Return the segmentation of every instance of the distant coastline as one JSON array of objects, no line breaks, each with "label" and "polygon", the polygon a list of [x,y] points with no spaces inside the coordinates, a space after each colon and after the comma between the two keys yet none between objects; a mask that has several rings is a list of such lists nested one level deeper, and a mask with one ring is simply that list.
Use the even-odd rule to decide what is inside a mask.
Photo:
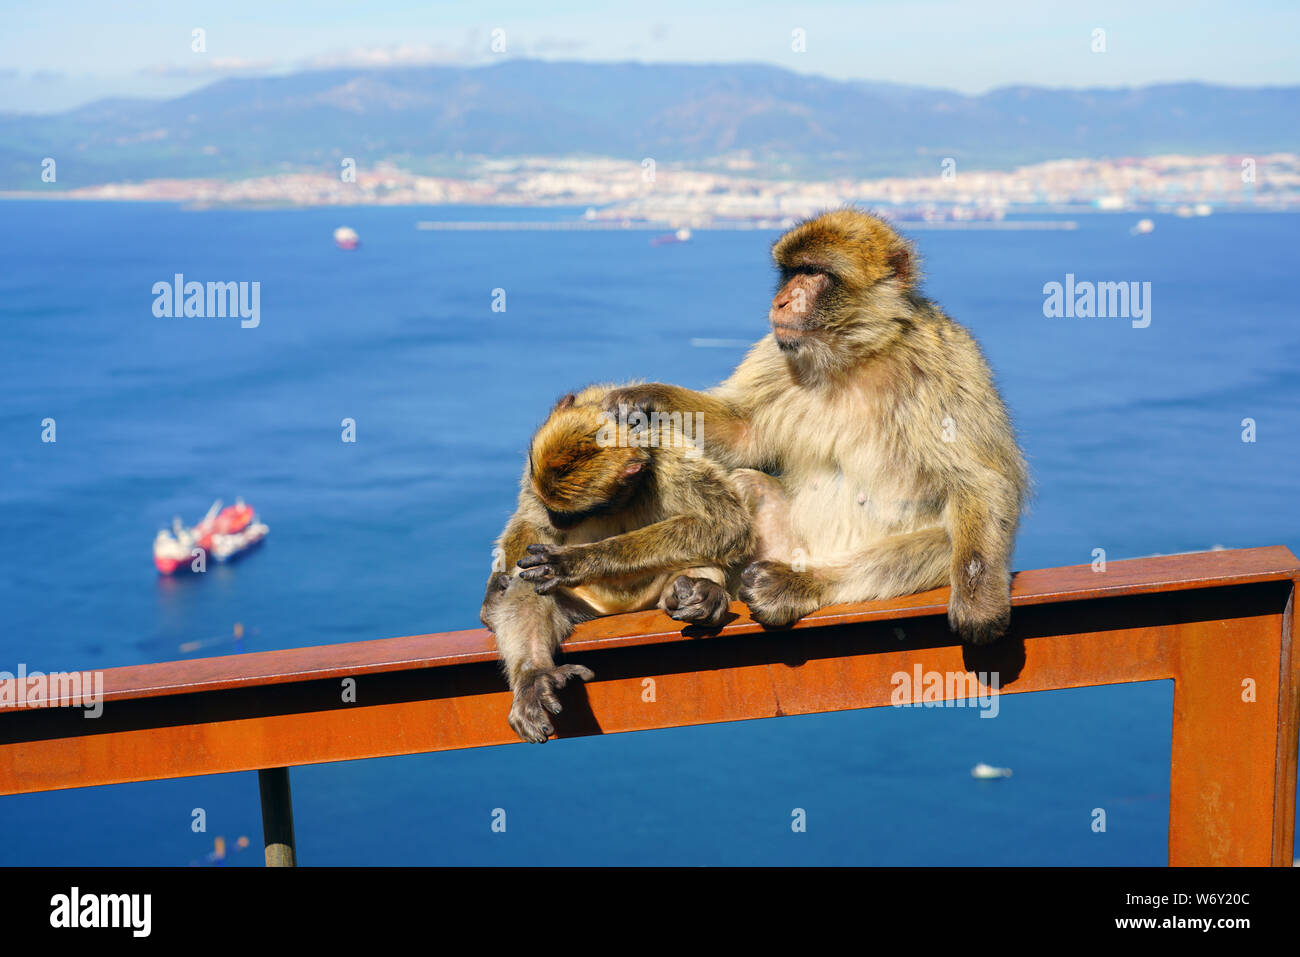
[{"label": "distant coastline", "polygon": [[711,228],[765,228],[845,203],[865,204],[905,221],[938,224],[993,224],[1015,214],[1078,214],[1125,211],[1204,215],[1206,209],[1269,212],[1300,211],[1300,153],[1276,153],[1253,158],[1228,154],[1057,160],[1005,170],[962,170],[952,161],[939,164],[935,175],[865,179],[762,179],[754,164],[738,163],[728,172],[680,167],[647,168],[643,163],[607,158],[480,160],[459,176],[428,176],[383,163],[371,170],[354,168],[336,176],[309,170],[235,179],[177,178],[0,192],[0,198],[182,203],[189,208],[305,208],[335,206],[423,206],[586,207],[585,223]]}]

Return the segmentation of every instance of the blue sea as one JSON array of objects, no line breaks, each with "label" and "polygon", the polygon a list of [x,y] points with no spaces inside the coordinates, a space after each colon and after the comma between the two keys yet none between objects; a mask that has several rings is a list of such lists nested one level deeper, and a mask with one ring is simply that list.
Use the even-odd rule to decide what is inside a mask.
[{"label": "blue sea", "polygon": [[[698,231],[688,243],[651,247],[648,232],[417,231],[417,220],[571,218],[576,211],[400,208],[187,211],[170,204],[0,202],[0,543],[0,671],[89,669],[237,652],[231,629],[244,626],[243,651],[277,649],[474,627],[493,540],[511,510],[527,438],[555,397],[586,382],[641,377],[704,388],[724,378],[764,329],[773,283],[766,232]],[[971,709],[878,709],[296,768],[291,781],[302,864],[1161,864],[1166,863],[1172,685],[1157,683],[1003,697],[994,721]],[[1077,231],[917,231],[929,293],[980,338],[1012,410],[1038,488],[1018,541],[1017,568],[1044,567],[1190,550],[1282,544],[1300,552],[1295,453],[1300,446],[1300,328],[1295,285],[1300,216],[1231,214],[1191,219],[1156,216],[1153,234],[1131,235],[1135,215],[1079,216]],[[0,864],[185,864],[203,860],[223,835],[231,866],[261,864],[257,776],[245,773],[0,798]],[[215,497],[248,499],[272,528],[266,546],[241,562],[184,580],[160,579],[149,560],[152,535],[176,514],[195,522]],[[152,287],[179,273],[192,280],[260,282],[260,322],[155,318]],[[1138,329],[1125,319],[1045,319],[1043,285],[1080,280],[1151,282],[1151,325]],[[359,230],[362,247],[343,253],[330,239],[339,224]],[[969,770],[981,762],[1014,770],[1009,779],[974,780]],[[507,832],[491,831],[493,808],[507,809]],[[343,419],[356,420],[356,443],[340,441]],[[806,833],[791,831],[793,808],[806,811]],[[1093,808],[1106,809],[1107,831],[1092,831]],[[44,419],[55,419],[57,442],[41,442]],[[196,807],[206,812],[206,833],[191,830]],[[1255,420],[1256,442],[1242,441],[1245,418]]]}]

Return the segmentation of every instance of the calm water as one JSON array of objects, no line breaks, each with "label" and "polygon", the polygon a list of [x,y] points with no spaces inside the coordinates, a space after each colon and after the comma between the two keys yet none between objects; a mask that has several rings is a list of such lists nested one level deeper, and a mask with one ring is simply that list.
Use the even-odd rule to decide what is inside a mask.
[{"label": "calm water", "polygon": [[[556,395],[590,381],[647,376],[703,388],[725,377],[742,355],[740,347],[691,347],[691,338],[754,340],[763,333],[772,284],[765,233],[701,232],[685,245],[650,248],[647,233],[416,232],[417,219],[550,216],[516,211],[399,209],[185,212],[169,205],[0,203],[0,355],[0,543],[0,669],[87,669],[232,652],[231,626],[243,622],[249,651],[474,627],[493,538],[509,513],[527,436]],[[1159,683],[1004,697],[995,721],[963,709],[883,709],[294,769],[292,786],[303,863],[1027,863],[1165,863],[1172,686]],[[1087,563],[1100,546],[1111,560],[1160,552],[1282,544],[1300,552],[1294,471],[1300,436],[1300,332],[1294,291],[1298,216],[1157,217],[1153,235],[1129,236],[1134,216],[1084,216],[1076,232],[918,232],[930,293],[980,337],[1014,413],[1039,489],[1018,544],[1017,567]],[[256,777],[247,773],[0,799],[0,863],[184,864],[205,856],[217,834],[254,840],[232,863],[261,863]],[[159,580],[148,558],[152,534],[176,513],[194,522],[214,497],[253,502],[273,531],[261,552],[193,580]],[[180,272],[188,279],[260,281],[262,324],[154,318],[151,286]],[[1152,283],[1151,327],[1134,330],[1126,320],[1044,319],[1042,285],[1066,277]],[[359,230],[364,246],[349,255],[333,248],[329,233],[343,222]],[[976,782],[968,770],[979,761],[1015,769],[1010,780]],[[495,807],[508,810],[507,834],[489,831]],[[807,810],[808,833],[791,833],[793,807]],[[340,442],[342,418],[356,419],[358,442]],[[207,810],[208,834],[189,829],[195,807]],[[56,419],[57,443],[41,443],[41,420]],[[1107,809],[1107,833],[1089,829],[1094,807]],[[1257,421],[1258,441],[1242,443],[1244,417]],[[506,312],[491,311],[494,288],[506,290]]]}]

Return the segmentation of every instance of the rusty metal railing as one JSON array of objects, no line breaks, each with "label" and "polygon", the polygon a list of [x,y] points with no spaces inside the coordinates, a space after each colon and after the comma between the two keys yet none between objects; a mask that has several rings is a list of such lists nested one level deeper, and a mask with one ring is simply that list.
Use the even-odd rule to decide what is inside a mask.
[{"label": "rusty metal railing", "polygon": [[[1024,571],[1014,578],[1012,632],[992,647],[964,648],[946,628],[946,588],[892,600],[826,608],[783,631],[766,631],[733,604],[734,619],[714,637],[694,637],[658,611],[604,618],[581,626],[565,647],[565,659],[590,665],[597,679],[565,690],[565,711],[554,720],[559,738],[889,705],[898,672],[999,673],[1002,694],[1163,679],[1174,680],[1168,857],[1173,865],[1285,865],[1292,857],[1300,687],[1293,608],[1300,563],[1285,547],[1270,547],[1110,562],[1103,573],[1086,566]],[[287,768],[298,765],[503,744],[516,740],[505,721],[510,699],[497,669],[490,633],[474,630],[118,668],[104,672],[103,714],[89,721],[77,707],[0,707],[0,795],[259,769],[268,863],[293,863],[295,853]],[[642,699],[646,678],[657,683],[653,702]],[[973,683],[947,692],[953,699],[974,694]]]}]

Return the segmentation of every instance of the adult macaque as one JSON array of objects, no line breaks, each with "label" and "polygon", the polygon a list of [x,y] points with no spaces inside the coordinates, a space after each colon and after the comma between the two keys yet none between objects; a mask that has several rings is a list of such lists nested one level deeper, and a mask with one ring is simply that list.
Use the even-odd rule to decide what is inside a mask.
[{"label": "adult macaque", "polygon": [[772,247],[781,282],[768,314],[773,331],[757,343],[728,380],[704,394],[660,383],[615,389],[605,398],[607,408],[692,412],[704,418],[704,451],[726,467],[759,469],[777,474],[788,506],[789,553],[757,561],[744,570],[741,596],[761,623],[784,626],[826,604],[887,598],[951,583],[948,622],[965,641],[978,644],[1000,637],[1009,625],[1011,552],[1028,484],[1026,466],[989,368],[972,336],[919,293],[917,263],[912,247],[880,218],[845,208],[819,216],[788,231]]},{"label": "adult macaque", "polygon": [[555,665],[554,654],[577,622],[609,614],[662,607],[676,620],[704,626],[721,624],[739,584],[738,573],[753,556],[753,540],[744,489],[696,448],[677,420],[630,431],[601,408],[608,386],[594,386],[562,398],[532,439],[516,510],[498,541],[498,567],[516,571],[495,573],[489,579],[480,618],[494,633],[514,698],[508,722],[525,741],[544,743],[553,730],[547,716],[562,711],[557,693],[570,678],[591,679],[591,670],[579,665]]}]

